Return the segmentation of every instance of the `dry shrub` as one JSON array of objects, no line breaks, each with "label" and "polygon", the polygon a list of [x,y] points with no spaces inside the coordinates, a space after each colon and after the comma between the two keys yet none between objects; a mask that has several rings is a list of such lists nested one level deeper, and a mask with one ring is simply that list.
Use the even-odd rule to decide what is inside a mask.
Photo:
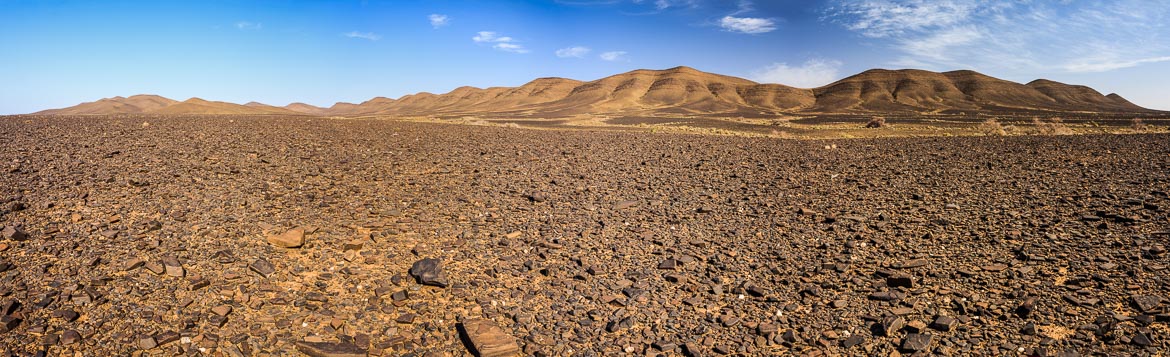
[{"label": "dry shrub", "polygon": [[1150,129],[1149,125],[1145,124],[1141,118],[1133,118],[1131,121],[1131,129],[1135,132],[1142,133],[1147,131]]},{"label": "dry shrub", "polygon": [[1055,117],[1045,120],[1038,117],[1033,117],[1033,124],[1035,127],[1038,134],[1043,135],[1068,135],[1074,132],[1064,124],[1061,118]]},{"label": "dry shrub", "polygon": [[990,118],[979,125],[979,130],[986,135],[991,136],[1002,136],[1007,135],[1007,131],[1004,126],[999,123],[995,118]]},{"label": "dry shrub", "polygon": [[881,128],[887,125],[884,117],[879,116],[875,116],[866,124],[865,128]]}]

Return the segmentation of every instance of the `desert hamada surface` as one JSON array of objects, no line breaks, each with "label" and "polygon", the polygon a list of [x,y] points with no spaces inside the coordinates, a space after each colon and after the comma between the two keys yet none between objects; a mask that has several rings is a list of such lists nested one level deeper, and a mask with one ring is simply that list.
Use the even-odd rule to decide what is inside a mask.
[{"label": "desert hamada surface", "polygon": [[126,0],[115,2],[3,2],[0,24],[0,114],[0,130],[0,356],[830,356],[1162,356],[1170,346],[1170,88],[1169,5],[1156,2],[913,0],[715,1],[215,2]]}]

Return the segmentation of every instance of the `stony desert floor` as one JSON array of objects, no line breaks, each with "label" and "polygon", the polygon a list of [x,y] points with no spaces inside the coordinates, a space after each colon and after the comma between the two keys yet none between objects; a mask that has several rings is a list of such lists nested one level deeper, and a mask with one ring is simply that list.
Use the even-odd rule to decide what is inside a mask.
[{"label": "stony desert floor", "polygon": [[369,120],[242,117],[0,117],[0,348],[8,355],[206,355],[210,356],[493,355],[893,355],[897,354],[990,355],[1165,355],[1170,344],[1170,134],[799,140],[581,130],[541,130]]}]

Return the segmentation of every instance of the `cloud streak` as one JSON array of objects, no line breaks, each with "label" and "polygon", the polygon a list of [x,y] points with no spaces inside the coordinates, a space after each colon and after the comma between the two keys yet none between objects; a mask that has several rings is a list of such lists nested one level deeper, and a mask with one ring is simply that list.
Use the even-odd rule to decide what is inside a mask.
[{"label": "cloud streak", "polygon": [[517,53],[523,54],[530,52],[522,45],[518,44],[514,38],[500,35],[501,34],[491,31],[481,31],[471,38],[476,43],[487,44],[491,44],[494,49],[506,52]]},{"label": "cloud streak", "polygon": [[371,32],[364,32],[353,31],[341,34],[344,36],[350,38],[362,39],[372,41],[377,41],[381,39],[381,35]]},{"label": "cloud streak", "polygon": [[627,56],[627,51],[610,51],[599,54],[599,58],[606,61],[621,61],[627,59],[626,54]]},{"label": "cloud streak", "polygon": [[895,49],[899,57],[891,63],[935,69],[970,68],[1022,74],[1041,72],[1102,72],[1160,62],[1170,61],[1170,42],[1164,38],[1170,36],[1164,23],[1170,19],[1170,3],[1144,0],[1122,0],[1106,2],[1043,0],[1012,2],[995,2],[972,0],[836,0],[836,5],[826,13],[824,18],[875,42]]},{"label": "cloud streak", "polygon": [[736,17],[728,15],[721,19],[719,25],[724,29],[731,32],[735,32],[747,34],[758,34],[770,32],[777,29],[774,20],[763,18],[741,17]]},{"label": "cloud streak", "polygon": [[580,46],[575,46],[571,47],[555,50],[555,56],[562,58],[582,58],[586,55],[591,52],[591,49],[586,47]]}]

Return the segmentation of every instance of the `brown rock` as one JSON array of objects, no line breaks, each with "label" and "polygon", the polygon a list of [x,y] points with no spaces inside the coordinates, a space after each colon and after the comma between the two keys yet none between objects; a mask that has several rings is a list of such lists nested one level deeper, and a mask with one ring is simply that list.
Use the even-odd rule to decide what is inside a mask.
[{"label": "brown rock", "polygon": [[3,237],[5,239],[16,241],[23,241],[28,239],[28,235],[22,230],[18,227],[12,226],[6,226],[0,233]]},{"label": "brown rock", "polygon": [[470,342],[474,349],[472,352],[481,357],[514,356],[520,354],[520,349],[514,338],[506,333],[496,324],[490,320],[482,319],[472,319],[463,322],[461,331]]},{"label": "brown rock", "polygon": [[272,275],[275,271],[275,267],[271,263],[264,259],[258,259],[249,265],[249,269],[265,278],[267,278]]},{"label": "brown rock", "polygon": [[305,229],[298,227],[277,235],[267,235],[266,240],[272,245],[283,248],[299,248],[304,244],[305,236]]},{"label": "brown rock", "polygon": [[168,276],[177,277],[182,277],[185,275],[185,271],[178,259],[173,257],[165,257],[162,261],[165,268],[165,271]]},{"label": "brown rock", "polygon": [[70,345],[75,344],[81,342],[82,337],[78,331],[74,330],[65,330],[62,334],[59,340],[61,345]]},{"label": "brown rock", "polygon": [[230,305],[221,305],[212,308],[211,311],[212,312],[217,315],[222,316],[226,316],[231,313],[233,309]]}]

